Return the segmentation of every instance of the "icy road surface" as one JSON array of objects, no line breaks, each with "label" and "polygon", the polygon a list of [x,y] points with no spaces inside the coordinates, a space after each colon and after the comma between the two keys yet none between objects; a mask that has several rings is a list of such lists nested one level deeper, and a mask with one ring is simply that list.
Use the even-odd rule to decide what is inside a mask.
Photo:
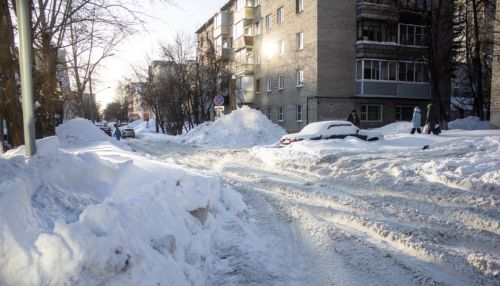
[{"label": "icy road surface", "polygon": [[[394,152],[348,153],[322,156],[309,160],[277,160],[281,151],[272,148],[236,149],[218,149],[188,146],[166,141],[150,140],[146,138],[128,140],[129,145],[138,152],[147,156],[218,175],[228,184],[241,193],[249,207],[244,219],[249,223],[243,226],[237,223],[226,226],[234,235],[217,245],[219,256],[228,262],[210,280],[210,285],[500,285],[500,236],[498,184],[471,187],[433,179],[427,171],[416,167],[412,170],[406,167],[412,164],[423,166],[439,154],[416,150],[402,153]],[[466,151],[460,149],[447,153],[439,152],[440,156],[459,159],[467,156]]]}]

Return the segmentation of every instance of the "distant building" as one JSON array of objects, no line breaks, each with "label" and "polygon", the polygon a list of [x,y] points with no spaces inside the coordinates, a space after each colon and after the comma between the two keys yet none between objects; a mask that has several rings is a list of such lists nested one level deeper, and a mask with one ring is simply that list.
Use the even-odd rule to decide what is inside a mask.
[{"label": "distant building", "polygon": [[141,94],[143,86],[143,83],[139,82],[130,82],[126,87],[126,97],[128,105],[128,117],[129,121],[141,120],[148,121],[155,118],[154,114],[150,105],[145,102],[142,97]]},{"label": "distant building", "polygon": [[[426,28],[416,10],[418,1],[378,0],[329,0],[319,1],[297,0],[293,1],[277,0],[231,0],[221,8],[219,12],[198,30],[197,34],[212,35],[219,55],[231,59],[233,72],[236,77],[236,94],[241,103],[259,109],[271,119],[289,131],[299,130],[310,122],[333,119],[345,119],[353,108],[360,114],[362,128],[375,127],[399,120],[410,120],[415,106],[424,107],[429,102],[431,93],[426,62],[420,60],[426,48],[424,38]],[[449,103],[450,93],[443,95]],[[451,75],[445,81],[450,86]]]}]

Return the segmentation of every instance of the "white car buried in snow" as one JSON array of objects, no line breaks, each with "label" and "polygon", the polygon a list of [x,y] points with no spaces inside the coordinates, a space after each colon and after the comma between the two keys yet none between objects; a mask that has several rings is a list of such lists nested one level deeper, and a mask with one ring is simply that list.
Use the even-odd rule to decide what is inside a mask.
[{"label": "white car buried in snow", "polygon": [[280,140],[280,145],[288,145],[294,142],[305,140],[339,139],[343,139],[350,136],[356,137],[368,141],[375,141],[383,139],[383,134],[360,129],[348,121],[322,121],[309,124],[303,128],[300,132],[284,135]]}]

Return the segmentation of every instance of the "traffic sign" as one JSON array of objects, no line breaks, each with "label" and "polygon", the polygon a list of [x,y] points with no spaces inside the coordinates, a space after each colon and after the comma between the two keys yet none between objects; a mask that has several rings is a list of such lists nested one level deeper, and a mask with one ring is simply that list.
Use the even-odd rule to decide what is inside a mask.
[{"label": "traffic sign", "polygon": [[214,104],[217,106],[221,106],[224,105],[224,97],[220,95],[216,95],[218,96],[215,96],[213,102],[214,100]]}]

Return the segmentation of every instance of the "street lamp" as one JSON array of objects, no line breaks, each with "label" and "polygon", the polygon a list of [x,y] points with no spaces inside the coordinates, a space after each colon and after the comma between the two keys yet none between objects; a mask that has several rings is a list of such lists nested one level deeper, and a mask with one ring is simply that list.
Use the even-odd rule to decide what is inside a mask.
[{"label": "street lamp", "polygon": [[36,153],[35,130],[34,104],[33,99],[33,84],[32,71],[31,40],[31,29],[29,21],[29,17],[28,0],[16,0],[19,31],[19,41],[20,71],[22,98],[23,120],[25,147],[25,157],[31,157]]}]

